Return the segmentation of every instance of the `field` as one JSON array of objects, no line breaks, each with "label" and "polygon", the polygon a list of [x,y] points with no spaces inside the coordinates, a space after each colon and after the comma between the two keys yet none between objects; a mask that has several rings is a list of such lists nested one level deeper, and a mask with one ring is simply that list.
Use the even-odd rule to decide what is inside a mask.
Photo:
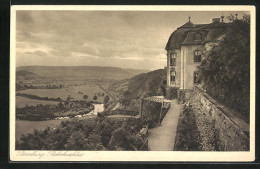
[{"label": "field", "polygon": [[19,108],[25,107],[26,105],[31,106],[36,106],[37,104],[41,104],[45,105],[50,104],[48,105],[53,104],[58,104],[58,102],[52,101],[36,100],[23,97],[19,96],[16,96],[16,106]]},{"label": "field", "polygon": [[43,130],[48,127],[53,128],[59,126],[62,120],[55,120],[39,121],[29,121],[21,120],[17,120],[16,123],[16,127],[15,125],[16,130],[15,134],[15,138],[19,140],[23,133],[24,135],[26,134],[31,133],[35,130],[33,129],[42,130]]},{"label": "field", "polygon": [[[63,99],[64,100],[66,100],[69,95],[75,100],[84,100],[83,97],[83,95],[88,95],[88,97],[87,101],[91,101],[95,95],[96,95],[99,93],[104,93],[106,96],[106,94],[101,88],[94,84],[92,85],[88,84],[90,85],[80,85],[70,86],[65,88],[57,89],[30,89],[19,91],[19,93],[22,93],[35,95],[43,97],[55,98],[59,97]],[[97,101],[99,102],[103,102],[104,97],[100,96],[96,96],[98,97]],[[107,88],[109,86],[107,85],[102,85],[103,88]]]},{"label": "field", "polygon": [[[62,121],[71,120],[76,120],[75,119],[70,119],[72,118],[68,119],[53,120],[41,121],[34,121],[20,120],[16,120],[15,123],[15,139],[18,140],[21,138],[22,134],[26,135],[27,134],[31,133],[36,129],[40,131],[41,130],[43,130],[48,127],[53,128],[57,128],[55,127],[59,126]],[[91,118],[95,118],[97,116],[84,116],[86,117],[77,118],[77,120],[82,120]]]}]

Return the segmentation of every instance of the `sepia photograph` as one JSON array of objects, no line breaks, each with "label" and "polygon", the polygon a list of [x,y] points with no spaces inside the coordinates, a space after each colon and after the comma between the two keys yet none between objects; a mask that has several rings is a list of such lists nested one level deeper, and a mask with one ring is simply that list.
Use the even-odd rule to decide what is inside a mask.
[{"label": "sepia photograph", "polygon": [[14,161],[250,161],[254,161],[255,137],[255,22],[255,8],[251,6],[190,6],[189,8],[180,6],[50,6],[12,6],[11,19],[10,98],[10,158]]}]

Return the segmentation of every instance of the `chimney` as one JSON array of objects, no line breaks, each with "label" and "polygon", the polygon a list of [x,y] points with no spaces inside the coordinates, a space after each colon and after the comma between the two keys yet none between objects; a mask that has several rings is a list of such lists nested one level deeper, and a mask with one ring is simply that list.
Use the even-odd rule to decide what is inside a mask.
[{"label": "chimney", "polygon": [[220,22],[220,18],[213,18],[212,21],[212,23],[219,22]]}]

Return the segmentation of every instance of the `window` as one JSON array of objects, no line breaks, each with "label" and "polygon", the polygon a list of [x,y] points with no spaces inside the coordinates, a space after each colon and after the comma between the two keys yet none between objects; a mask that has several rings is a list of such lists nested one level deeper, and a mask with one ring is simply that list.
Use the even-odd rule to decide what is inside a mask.
[{"label": "window", "polygon": [[176,65],[176,61],[177,53],[173,52],[175,53],[171,53],[170,56],[170,66],[175,66]]},{"label": "window", "polygon": [[194,36],[194,40],[201,40],[202,38],[200,33],[196,33]]},{"label": "window", "polygon": [[194,62],[201,62],[201,58],[202,52],[199,50],[195,50],[194,55]]},{"label": "window", "polygon": [[174,72],[175,70],[174,66],[173,68],[172,66],[170,69],[170,72]]},{"label": "window", "polygon": [[171,82],[175,82],[175,79],[176,73],[177,72],[173,71],[171,73],[170,79],[171,77]]},{"label": "window", "polygon": [[199,84],[200,82],[200,78],[198,72],[194,72],[194,82],[195,84]]},{"label": "window", "polygon": [[167,85],[167,81],[165,80],[163,80],[163,85]]}]

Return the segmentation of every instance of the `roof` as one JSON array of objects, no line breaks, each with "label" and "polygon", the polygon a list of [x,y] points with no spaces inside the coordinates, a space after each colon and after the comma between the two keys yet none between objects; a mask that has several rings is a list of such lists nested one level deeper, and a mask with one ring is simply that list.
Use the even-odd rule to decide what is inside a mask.
[{"label": "roof", "polygon": [[194,28],[196,26],[191,22],[190,21],[186,23],[179,28]]},{"label": "roof", "polygon": [[[196,45],[205,44],[205,43],[210,41],[214,41],[219,37],[225,33],[228,24],[226,23],[220,22],[216,22],[209,24],[194,24],[191,22],[187,22],[172,33],[166,45],[166,50],[173,49],[178,49],[183,45]],[[195,34],[197,34],[198,32],[201,36],[201,40],[195,40]]]}]

